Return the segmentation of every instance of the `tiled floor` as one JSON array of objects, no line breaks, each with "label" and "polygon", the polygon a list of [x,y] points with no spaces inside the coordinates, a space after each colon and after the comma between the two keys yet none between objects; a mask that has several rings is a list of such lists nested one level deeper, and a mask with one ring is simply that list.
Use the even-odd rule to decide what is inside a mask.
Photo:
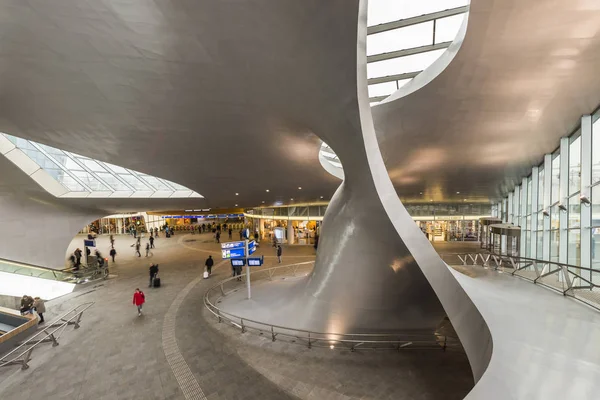
[{"label": "tiled floor", "polygon": [[[179,235],[167,239],[159,236],[151,260],[134,256],[132,247],[133,237],[117,236],[117,263],[109,266],[118,277],[82,286],[70,295],[48,302],[48,320],[81,303],[92,301],[97,303],[84,314],[80,330],[68,329],[61,338],[59,347],[44,346],[34,352],[30,370],[22,371],[17,367],[0,369],[0,396],[3,400],[24,399],[184,399],[183,395],[166,359],[161,345],[165,314],[179,293],[203,271],[204,259],[210,253],[219,261],[221,251],[210,235]],[[299,346],[266,340],[257,335],[243,335],[216,322],[204,309],[201,298],[210,284],[230,275],[230,266],[223,264],[214,269],[213,277],[207,281],[201,280],[183,300],[175,321],[177,344],[189,367],[208,399],[283,399],[290,398],[323,399],[383,398],[410,399],[460,398],[472,385],[469,368],[464,355],[450,352],[390,354],[328,352],[322,349],[307,350]],[[315,257],[311,246],[284,248],[284,263],[308,261]],[[147,269],[150,261],[159,263],[163,286],[158,289],[147,289]],[[130,298],[136,286],[146,291],[147,300],[142,317],[138,317]],[[267,266],[276,264],[272,247],[259,248],[257,255],[264,254]],[[101,251],[108,255],[108,236],[98,238]],[[79,236],[73,245],[82,240]]]}]

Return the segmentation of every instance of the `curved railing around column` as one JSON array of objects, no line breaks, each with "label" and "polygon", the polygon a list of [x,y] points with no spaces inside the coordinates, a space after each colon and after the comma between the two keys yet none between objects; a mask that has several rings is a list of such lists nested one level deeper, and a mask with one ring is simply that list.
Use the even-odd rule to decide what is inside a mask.
[{"label": "curved railing around column", "polygon": [[517,256],[511,256],[485,252],[479,253],[465,253],[443,254],[442,257],[447,263],[452,256],[453,260],[448,264],[469,265],[479,265],[485,268],[490,268],[502,273],[507,273],[545,287],[582,302],[600,311],[600,285],[593,282],[595,273],[600,281],[600,270],[558,262]]},{"label": "curved railing around column", "polygon": [[[204,306],[221,322],[227,323],[239,329],[241,333],[252,331],[268,335],[274,343],[279,338],[284,338],[293,343],[305,345],[309,348],[316,347],[328,347],[332,349],[343,349],[353,351],[360,350],[391,350],[428,349],[460,349],[461,345],[457,338],[435,332],[430,335],[406,333],[342,333],[320,332],[273,324],[244,317],[227,312],[217,306],[221,298],[239,290],[245,289],[245,273],[239,276],[234,276],[221,281],[208,289],[204,296]],[[315,262],[311,261],[263,269],[253,270],[251,274],[253,282],[259,279],[272,280],[277,277],[284,278],[312,271]]]}]

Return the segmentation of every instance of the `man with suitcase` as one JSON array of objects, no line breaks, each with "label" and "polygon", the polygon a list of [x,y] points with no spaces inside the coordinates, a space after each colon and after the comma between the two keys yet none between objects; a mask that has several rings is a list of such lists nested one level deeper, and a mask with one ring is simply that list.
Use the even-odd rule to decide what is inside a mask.
[{"label": "man with suitcase", "polygon": [[151,264],[149,268],[150,281],[149,282],[149,287],[157,287],[156,284],[155,280],[158,279],[157,275],[159,271],[158,265],[156,264]]}]

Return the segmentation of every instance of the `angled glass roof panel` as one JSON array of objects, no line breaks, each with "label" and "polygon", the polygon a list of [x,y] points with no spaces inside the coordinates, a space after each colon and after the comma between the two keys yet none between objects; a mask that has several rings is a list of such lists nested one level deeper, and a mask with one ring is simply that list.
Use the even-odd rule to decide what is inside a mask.
[{"label": "angled glass roof panel", "polygon": [[89,173],[85,171],[72,171],[72,174],[85,184],[89,188],[93,191],[111,191],[110,189]]},{"label": "angled glass roof panel", "polygon": [[[73,197],[73,192],[80,193],[75,197],[86,197],[90,195],[94,197],[146,197],[151,198],[188,197],[204,197],[199,194],[181,185],[111,164],[56,148],[6,134],[0,132],[5,137],[13,143],[22,153],[26,155],[45,172],[69,191],[58,196],[63,197]],[[39,184],[51,193],[56,193],[56,188],[46,177],[46,188],[43,179],[35,179]],[[10,160],[29,174],[31,173],[30,162]]]},{"label": "angled glass roof panel", "polygon": [[139,174],[139,176],[142,180],[153,188],[158,191],[170,191],[174,190],[172,188],[168,186],[159,179],[158,178],[143,174]]},{"label": "angled glass roof panel", "polygon": [[113,191],[131,191],[132,189],[124,183],[121,181],[114,175],[110,173],[106,172],[107,173],[97,173],[97,174],[102,180],[108,184]]},{"label": "angled glass roof panel", "polygon": [[125,182],[131,186],[136,190],[143,191],[153,191],[153,189],[142,182],[142,181],[135,177],[131,174],[119,174],[119,175]]}]

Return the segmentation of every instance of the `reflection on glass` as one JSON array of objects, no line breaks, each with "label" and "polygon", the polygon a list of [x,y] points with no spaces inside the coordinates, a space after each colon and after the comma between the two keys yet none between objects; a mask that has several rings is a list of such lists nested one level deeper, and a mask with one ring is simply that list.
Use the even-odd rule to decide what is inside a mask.
[{"label": "reflection on glass", "polygon": [[[595,269],[600,270],[600,227],[595,227],[591,229],[591,250],[592,268]],[[598,274],[593,274],[594,277],[599,278]],[[597,283],[597,279],[596,281],[593,283]]]},{"label": "reflection on glass", "polygon": [[555,230],[550,232],[550,261],[558,262],[559,260],[559,250],[560,234],[558,230]]},{"label": "reflection on glass", "polygon": [[560,158],[558,153],[552,161],[551,190],[551,205],[559,201],[560,175]]},{"label": "reflection on glass", "polygon": [[537,224],[537,230],[543,230],[544,228],[544,219],[545,217],[543,213],[541,212],[540,211],[537,215],[538,219]]},{"label": "reflection on glass", "polygon": [[582,138],[578,137],[573,140],[569,146],[569,194],[572,194],[580,190],[580,180],[581,148],[581,139]]},{"label": "reflection on glass", "polygon": [[525,257],[527,257],[531,258],[531,232],[527,231],[525,235]]},{"label": "reflection on glass", "polygon": [[568,227],[571,228],[580,226],[580,207],[581,209],[580,201],[577,195],[576,195],[569,198],[568,203]]},{"label": "reflection on glass", "polygon": [[561,212],[557,205],[556,205],[551,208],[550,216],[551,220],[550,229],[554,230],[555,229],[559,229],[560,221],[560,212]]},{"label": "reflection on glass", "polygon": [[592,134],[592,184],[600,180],[600,118],[593,123]]},{"label": "reflection on glass", "polygon": [[537,234],[537,244],[536,248],[537,248],[536,258],[539,259],[543,259],[543,233],[542,231],[538,231]]},{"label": "reflection on glass", "polygon": [[544,202],[544,180],[545,172],[543,168],[540,168],[538,175],[538,210],[543,210]]},{"label": "reflection on glass", "polygon": [[592,215],[591,226],[596,226],[596,227],[600,226],[600,185],[592,187],[591,194],[591,200],[592,204],[591,207]]},{"label": "reflection on glass", "polygon": [[572,229],[568,231],[568,244],[567,253],[568,259],[567,263],[573,265],[580,265],[580,254],[581,250],[580,241],[580,229]]},{"label": "reflection on glass", "polygon": [[532,210],[532,203],[531,205],[532,199],[532,178],[530,177],[528,177],[527,182],[527,214],[531,214]]}]

